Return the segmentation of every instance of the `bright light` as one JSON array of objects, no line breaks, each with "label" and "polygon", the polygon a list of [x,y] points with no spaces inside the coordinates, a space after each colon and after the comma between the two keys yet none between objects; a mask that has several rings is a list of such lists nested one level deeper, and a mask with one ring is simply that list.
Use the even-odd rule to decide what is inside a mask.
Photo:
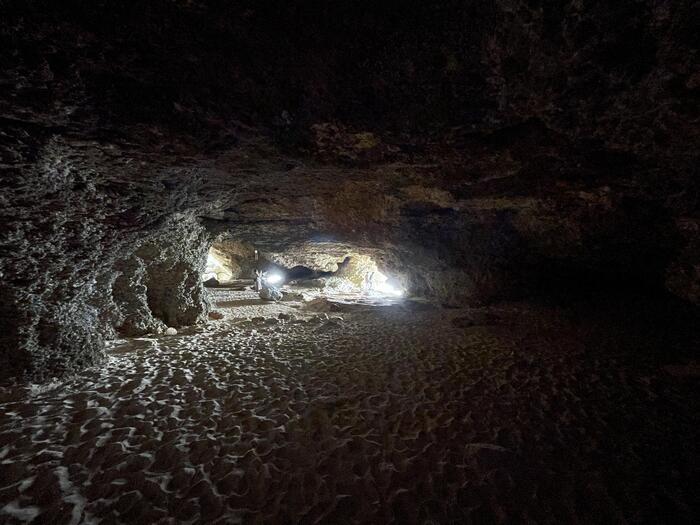
[{"label": "bright light", "polygon": [[230,280],[234,277],[231,272],[227,267],[222,260],[221,260],[209,251],[207,258],[206,267],[201,280],[206,281],[212,278],[216,279],[220,282],[225,282]]},{"label": "bright light", "polygon": [[391,282],[393,281],[379,271],[377,271],[372,274],[372,278],[370,284],[370,291],[376,293],[398,297],[404,296],[404,290]]},{"label": "bright light", "polygon": [[280,273],[272,273],[265,276],[264,279],[268,284],[277,284],[281,283],[284,279],[284,276]]},{"label": "bright light", "polygon": [[404,292],[403,290],[387,282],[382,282],[384,283],[379,283],[375,285],[374,290],[380,293],[391,295],[398,297],[403,296]]}]

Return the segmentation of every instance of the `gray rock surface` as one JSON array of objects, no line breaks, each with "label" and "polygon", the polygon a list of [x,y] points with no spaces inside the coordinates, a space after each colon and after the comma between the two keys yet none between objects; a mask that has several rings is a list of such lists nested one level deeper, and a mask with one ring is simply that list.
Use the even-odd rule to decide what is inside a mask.
[{"label": "gray rock surface", "polygon": [[283,299],[283,295],[281,291],[276,288],[272,287],[263,287],[259,293],[260,298],[264,300],[271,301],[279,301]]},{"label": "gray rock surface", "polygon": [[[75,2],[11,2],[0,5],[0,161],[2,228],[0,235],[0,374],[45,378],[99,362],[105,339],[201,322],[208,310],[199,277],[209,243],[230,239],[232,260],[244,272],[240,256],[253,245],[276,261],[302,261],[330,270],[349,252],[368,255],[412,293],[448,305],[485,302],[579,284],[583,289],[669,291],[688,302],[698,303],[698,260],[697,198],[699,69],[696,36],[697,4],[686,0],[663,4],[649,0],[606,3],[563,2],[546,9],[514,0],[485,3],[425,1],[408,5],[399,19],[379,4],[366,10],[335,7],[337,16],[321,17],[291,5],[273,10],[213,2],[158,2],[129,9],[79,0]],[[285,40],[281,33],[266,30],[275,27],[302,27],[321,38]],[[216,30],[202,32],[216,19]]]}]

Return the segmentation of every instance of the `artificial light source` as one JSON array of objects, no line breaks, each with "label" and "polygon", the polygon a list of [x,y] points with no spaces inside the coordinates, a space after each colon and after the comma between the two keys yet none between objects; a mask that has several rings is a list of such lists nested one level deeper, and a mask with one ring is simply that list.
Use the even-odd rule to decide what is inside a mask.
[{"label": "artificial light source", "polygon": [[385,281],[386,282],[378,283],[374,288],[374,290],[380,293],[397,297],[403,296],[404,292],[403,290],[395,286],[390,283]]},{"label": "artificial light source", "polygon": [[404,290],[395,283],[394,279],[391,279],[385,275],[378,271],[373,272],[369,288],[371,292],[397,297],[400,297],[404,295]]},{"label": "artificial light source", "polygon": [[272,285],[281,283],[284,279],[284,276],[280,273],[275,272],[275,273],[268,274],[263,277],[264,281],[269,284],[273,284]]}]

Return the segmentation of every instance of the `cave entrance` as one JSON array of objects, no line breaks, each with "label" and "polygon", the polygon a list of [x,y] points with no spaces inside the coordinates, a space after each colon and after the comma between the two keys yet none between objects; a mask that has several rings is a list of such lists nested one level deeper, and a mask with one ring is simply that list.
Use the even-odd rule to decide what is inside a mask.
[{"label": "cave entrance", "polygon": [[361,252],[351,246],[326,243],[308,243],[289,245],[275,251],[235,241],[214,242],[209,251],[202,276],[212,308],[208,318],[226,323],[275,323],[295,320],[301,322],[328,319],[330,314],[349,311],[355,308],[370,308],[396,304],[406,293],[401,281],[387,275],[377,261],[384,263],[383,254],[376,251]]},{"label": "cave entrance", "polygon": [[209,250],[202,279],[208,287],[232,287],[256,290],[256,274],[260,278],[259,287],[277,289],[283,295],[293,295],[307,297],[343,297],[347,300],[363,298],[399,298],[405,294],[405,289],[399,281],[381,270],[372,254],[358,252],[346,246],[328,245],[324,243],[306,243],[278,251],[259,251],[252,244],[231,240],[213,242]]},{"label": "cave entrance", "polygon": [[378,299],[396,299],[405,295],[405,290],[397,279],[392,278],[381,271],[371,256],[362,254],[351,254],[334,263],[313,264],[313,261],[288,267],[277,264],[271,265],[263,277],[263,283],[278,287],[283,291],[302,293],[306,297],[318,297],[337,298],[349,301],[369,298]]}]

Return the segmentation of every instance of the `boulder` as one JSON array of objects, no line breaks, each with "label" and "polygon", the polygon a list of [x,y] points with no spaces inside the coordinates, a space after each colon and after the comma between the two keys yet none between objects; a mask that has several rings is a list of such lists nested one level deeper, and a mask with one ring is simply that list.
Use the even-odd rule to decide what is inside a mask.
[{"label": "boulder", "polygon": [[210,288],[215,288],[219,286],[220,284],[218,280],[214,277],[212,277],[203,282],[203,286]]},{"label": "boulder", "polygon": [[326,279],[322,278],[318,278],[314,279],[307,279],[298,281],[299,286],[311,288],[323,289],[326,285]]},{"label": "boulder", "polygon": [[282,300],[283,296],[282,292],[280,292],[277,288],[271,287],[266,287],[261,289],[259,293],[260,298],[264,300],[271,301],[278,301]]},{"label": "boulder", "polygon": [[303,300],[303,294],[298,292],[294,292],[282,291],[282,300],[285,301],[299,301]]},{"label": "boulder", "polygon": [[319,312],[323,312],[338,311],[341,309],[339,305],[330,301],[326,298],[322,297],[318,297],[309,301],[304,305],[304,309],[308,311]]}]

